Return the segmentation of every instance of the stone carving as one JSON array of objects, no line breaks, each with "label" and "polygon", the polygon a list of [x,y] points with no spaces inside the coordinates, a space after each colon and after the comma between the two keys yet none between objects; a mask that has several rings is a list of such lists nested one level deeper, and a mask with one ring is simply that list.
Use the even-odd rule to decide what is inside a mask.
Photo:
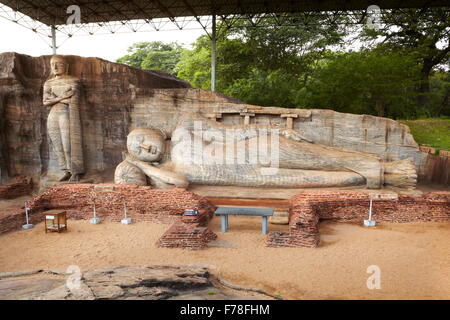
[{"label": "stone carving", "polygon": [[[377,189],[387,185],[406,188],[414,188],[417,177],[412,159],[384,162],[377,155],[353,151],[346,151],[312,142],[305,138],[296,130],[263,124],[250,124],[246,121],[243,125],[230,126],[207,118],[197,113],[187,113],[178,121],[176,129],[172,134],[170,148],[167,147],[165,134],[155,129],[135,129],[129,135],[127,141],[128,153],[125,160],[117,167],[115,174],[115,182],[119,184],[132,184],[145,185],[148,177],[151,184],[157,187],[166,188],[174,186],[184,188],[190,183],[221,185],[232,185],[254,187],[337,187],[361,185],[365,184],[368,188]],[[255,153],[261,152],[261,147],[266,149],[266,158],[253,161]],[[276,153],[276,166],[270,170],[268,155]],[[238,152],[243,152],[249,156],[241,159]],[[261,141],[267,141],[266,147],[261,145]],[[272,136],[263,136],[270,132]],[[233,138],[229,139],[231,131]]]},{"label": "stone carving", "polygon": [[57,157],[59,166],[64,173],[60,180],[78,181],[81,174],[84,173],[84,166],[82,144],[81,126],[79,110],[80,88],[80,82],[78,78],[70,76],[68,72],[69,65],[63,57],[59,56],[53,56],[50,61],[52,73],[54,77],[46,81],[44,85],[43,102],[44,106],[52,106],[47,121],[47,128],[49,137],[54,151]]},{"label": "stone carving", "polygon": [[124,161],[117,166],[115,173],[115,183],[120,184],[126,184],[147,185],[147,176],[150,180],[150,184],[160,188],[168,188],[172,186],[182,188],[186,188],[189,183],[186,177],[170,170],[164,167],[160,167],[159,163],[163,158],[166,151],[165,135],[161,131],[149,129],[135,129],[127,136],[127,146],[128,152]]},{"label": "stone carving", "polygon": [[[216,92],[192,88],[185,81],[160,72],[146,71],[97,58],[88,58],[76,56],[63,56],[70,66],[70,75],[79,79],[83,85],[82,99],[78,102],[82,131],[84,175],[82,181],[94,183],[112,182],[116,165],[123,160],[122,153],[126,147],[127,134],[136,128],[160,128],[170,139],[182,116],[190,111],[227,125],[259,124],[276,125],[301,133],[303,137],[320,145],[332,147],[341,150],[374,154],[386,162],[413,158],[416,167],[423,177],[426,160],[429,155],[422,153],[413,138],[408,127],[390,119],[366,115],[351,114],[319,109],[292,109],[254,106],[246,104]],[[0,53],[0,174],[4,184],[13,176],[31,176],[36,188],[41,191],[57,183],[61,173],[57,160],[49,142],[46,124],[50,108],[42,108],[43,85],[51,75],[49,65],[51,56],[33,57],[12,52]]]},{"label": "stone carving", "polygon": [[[84,271],[79,283],[79,288],[70,288],[68,278],[71,274],[64,271],[55,269],[47,270],[34,270],[26,272],[18,272],[0,273],[2,284],[0,295],[0,300],[115,300],[241,300],[267,299],[267,293],[253,293],[249,291],[262,291],[246,288],[246,295],[237,295],[236,291],[232,291],[227,288],[235,289],[240,287],[221,280],[215,269],[193,264],[176,266],[170,265],[114,266]],[[33,274],[32,278],[26,276]],[[72,278],[76,275],[72,272]]]}]

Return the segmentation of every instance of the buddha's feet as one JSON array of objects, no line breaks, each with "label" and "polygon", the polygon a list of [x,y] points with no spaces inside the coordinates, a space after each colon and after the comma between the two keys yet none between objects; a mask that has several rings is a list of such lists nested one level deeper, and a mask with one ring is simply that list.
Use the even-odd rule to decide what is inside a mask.
[{"label": "buddha's feet", "polygon": [[402,188],[415,188],[417,181],[417,174],[415,166],[412,158],[402,160],[383,163],[384,169],[384,184],[388,186],[392,186]]}]

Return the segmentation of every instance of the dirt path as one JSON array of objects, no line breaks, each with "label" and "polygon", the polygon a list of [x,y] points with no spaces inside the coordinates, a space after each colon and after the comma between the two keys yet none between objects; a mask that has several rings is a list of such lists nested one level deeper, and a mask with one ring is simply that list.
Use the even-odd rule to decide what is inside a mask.
[{"label": "dirt path", "polygon": [[[321,224],[322,243],[317,249],[303,248],[266,248],[264,241],[265,237],[260,234],[260,218],[230,217],[230,230],[224,234],[220,232],[220,220],[215,218],[210,226],[218,235],[219,246],[200,251],[156,248],[154,244],[169,225],[144,222],[127,225],[116,223],[103,223],[93,226],[87,221],[68,221],[69,232],[62,234],[45,234],[41,223],[32,229],[0,235],[0,272],[53,268],[64,269],[71,265],[77,265],[83,270],[115,265],[183,264],[211,264],[220,268],[221,277],[230,282],[249,287],[258,287],[271,293],[292,299],[450,299],[450,223],[419,223],[393,224],[383,223],[371,230],[355,224],[325,222]],[[366,271],[369,265],[378,265],[381,270],[381,290],[369,290],[365,284],[369,275]],[[270,230],[286,230],[286,226],[269,225]]]}]

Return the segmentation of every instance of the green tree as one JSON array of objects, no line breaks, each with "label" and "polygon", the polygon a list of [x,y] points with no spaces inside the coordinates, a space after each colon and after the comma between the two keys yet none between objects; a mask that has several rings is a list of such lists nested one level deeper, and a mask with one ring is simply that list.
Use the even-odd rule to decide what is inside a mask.
[{"label": "green tree", "polygon": [[450,10],[447,8],[424,8],[418,9],[385,10],[382,14],[382,27],[378,30],[365,29],[363,33],[366,39],[376,39],[381,36],[383,43],[389,44],[393,49],[400,50],[407,50],[410,56],[414,57],[417,63],[420,67],[420,81],[417,86],[417,103],[422,108],[422,112],[429,113],[430,109],[429,101],[430,89],[430,77],[434,69],[438,66],[444,64],[448,64],[450,57]]},{"label": "green tree", "polygon": [[[396,118],[412,118],[429,115],[437,116],[450,114],[449,37],[449,10],[433,9],[383,11],[383,27],[379,30],[363,28],[359,25],[350,27],[346,23],[354,18],[351,13],[336,16],[319,13],[274,16],[260,21],[236,20],[229,29],[229,20],[218,24],[220,34],[217,44],[217,66],[216,87],[218,91],[250,104],[285,107],[326,108],[344,112],[371,114]],[[129,48],[129,54],[117,61],[141,68],[160,70],[176,75],[198,88],[209,89],[211,76],[211,41],[207,35],[198,38],[191,49],[182,49],[177,43],[147,42],[138,43]],[[364,49],[347,52],[352,38],[357,39]]]},{"label": "green tree", "polygon": [[[217,80],[216,87],[218,91],[232,96],[248,103],[266,106],[273,105],[288,107],[296,107],[294,97],[299,88],[306,80],[310,66],[313,62],[323,55],[327,48],[339,44],[341,39],[344,34],[337,24],[333,25],[324,21],[330,17],[324,15],[309,19],[306,24],[292,26],[299,17],[286,16],[282,26],[274,26],[279,22],[274,19],[261,20],[256,28],[248,21],[237,21],[232,28],[222,33],[217,45]],[[189,82],[195,87],[210,89],[211,57],[211,41],[206,35],[198,38],[192,50],[184,52],[179,63],[176,68],[179,77]],[[223,23],[218,28],[226,29]]]},{"label": "green tree", "polygon": [[135,44],[128,48],[128,52],[129,54],[117,59],[117,62],[126,64],[135,67],[148,70],[156,70],[168,73],[176,76],[175,66],[180,60],[183,49],[178,43],[171,43],[167,44],[159,41],[154,42],[140,42]]},{"label": "green tree", "polygon": [[407,118],[416,115],[414,86],[418,80],[418,68],[413,59],[402,52],[387,52],[381,49],[357,52],[341,53],[330,53],[329,57],[319,63],[305,87],[297,93],[297,102],[300,106],[310,108],[331,108],[338,111],[344,112],[373,114],[379,116],[386,116],[394,118]]},{"label": "green tree", "polygon": [[224,91],[226,94],[251,104],[266,106],[281,106],[291,108],[297,107],[297,104],[295,100],[296,93],[301,86],[301,82],[297,76],[283,71],[284,70],[264,71],[254,68],[244,77],[236,80],[228,87]]},{"label": "green tree", "polygon": [[450,116],[450,73],[446,69],[442,69],[434,72],[430,79],[430,89],[432,94],[430,96],[430,107],[433,117]]},{"label": "green tree", "polygon": [[253,66],[259,69],[267,71],[279,70],[283,70],[292,74],[299,75],[307,72],[311,64],[322,56],[329,48],[337,46],[341,44],[346,30],[344,26],[347,19],[345,15],[341,15],[337,18],[324,13],[322,14],[316,13],[313,15],[306,13],[291,15],[288,14],[277,18],[266,18],[258,22],[257,26],[246,20],[235,25],[230,31],[230,35],[239,37],[251,49],[253,57]]},{"label": "green tree", "polygon": [[[227,88],[237,79],[244,76],[250,71],[250,67],[253,63],[253,58],[249,49],[241,39],[233,39],[225,38],[217,43],[217,91],[225,93]],[[182,54],[181,59],[175,69],[178,73],[178,77],[188,81],[195,87],[206,89],[210,89],[211,67],[211,40],[205,35],[198,38],[194,44],[192,50],[185,50]]]}]

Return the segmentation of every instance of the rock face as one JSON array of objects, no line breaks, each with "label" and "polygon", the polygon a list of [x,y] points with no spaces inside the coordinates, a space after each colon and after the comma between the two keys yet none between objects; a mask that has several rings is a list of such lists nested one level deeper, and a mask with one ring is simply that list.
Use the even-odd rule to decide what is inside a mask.
[{"label": "rock face", "polygon": [[[84,58],[73,56],[65,56],[70,66],[69,74],[80,79],[83,94],[80,98],[80,114],[82,126],[84,158],[87,172],[91,173],[114,167],[121,159],[121,154],[131,122],[130,115],[138,96],[152,96],[154,88],[190,88],[189,84],[181,80],[162,73],[141,70],[95,58]],[[50,56],[33,57],[12,53],[2,53],[0,57],[0,119],[1,175],[4,182],[10,176],[21,175],[30,176],[39,184],[41,176],[58,169],[57,158],[49,147],[46,122],[50,108],[42,105],[43,85],[50,75]]]},{"label": "rock face", "polygon": [[65,300],[163,300],[171,299],[180,300],[206,300],[261,299],[261,295],[245,296],[238,296],[228,290],[216,287],[212,281],[216,278],[211,275],[208,268],[199,266],[117,266],[87,271],[81,275],[73,274],[66,274],[66,279],[31,278],[0,280],[0,299]]},{"label": "rock face", "polygon": [[[80,112],[86,180],[101,172],[112,171],[105,179],[112,182],[114,169],[122,160],[122,151],[126,151],[126,136],[134,128],[157,128],[163,131],[169,138],[181,116],[187,112],[197,112],[210,119],[216,120],[226,125],[233,125],[257,123],[275,125],[294,129],[308,139],[327,146],[376,154],[386,161],[393,161],[412,157],[418,169],[423,162],[422,154],[410,133],[408,127],[390,119],[364,115],[345,114],[327,110],[288,109],[247,105],[218,93],[191,88],[186,82],[162,73],[145,71],[95,58],[85,58],[74,56],[66,56],[70,66],[69,74],[80,79],[83,93],[80,102]],[[58,168],[56,157],[49,146],[46,124],[49,110],[42,106],[43,85],[50,75],[49,56],[33,57],[12,53],[2,53],[0,57],[0,144],[1,151],[0,162],[2,182],[15,175],[30,176],[41,189],[50,185],[47,177]]]},{"label": "rock face", "polygon": [[11,199],[19,197],[28,194],[32,193],[32,182],[30,178],[22,176],[17,176],[12,178],[10,182],[6,184],[0,185],[0,199]]}]

